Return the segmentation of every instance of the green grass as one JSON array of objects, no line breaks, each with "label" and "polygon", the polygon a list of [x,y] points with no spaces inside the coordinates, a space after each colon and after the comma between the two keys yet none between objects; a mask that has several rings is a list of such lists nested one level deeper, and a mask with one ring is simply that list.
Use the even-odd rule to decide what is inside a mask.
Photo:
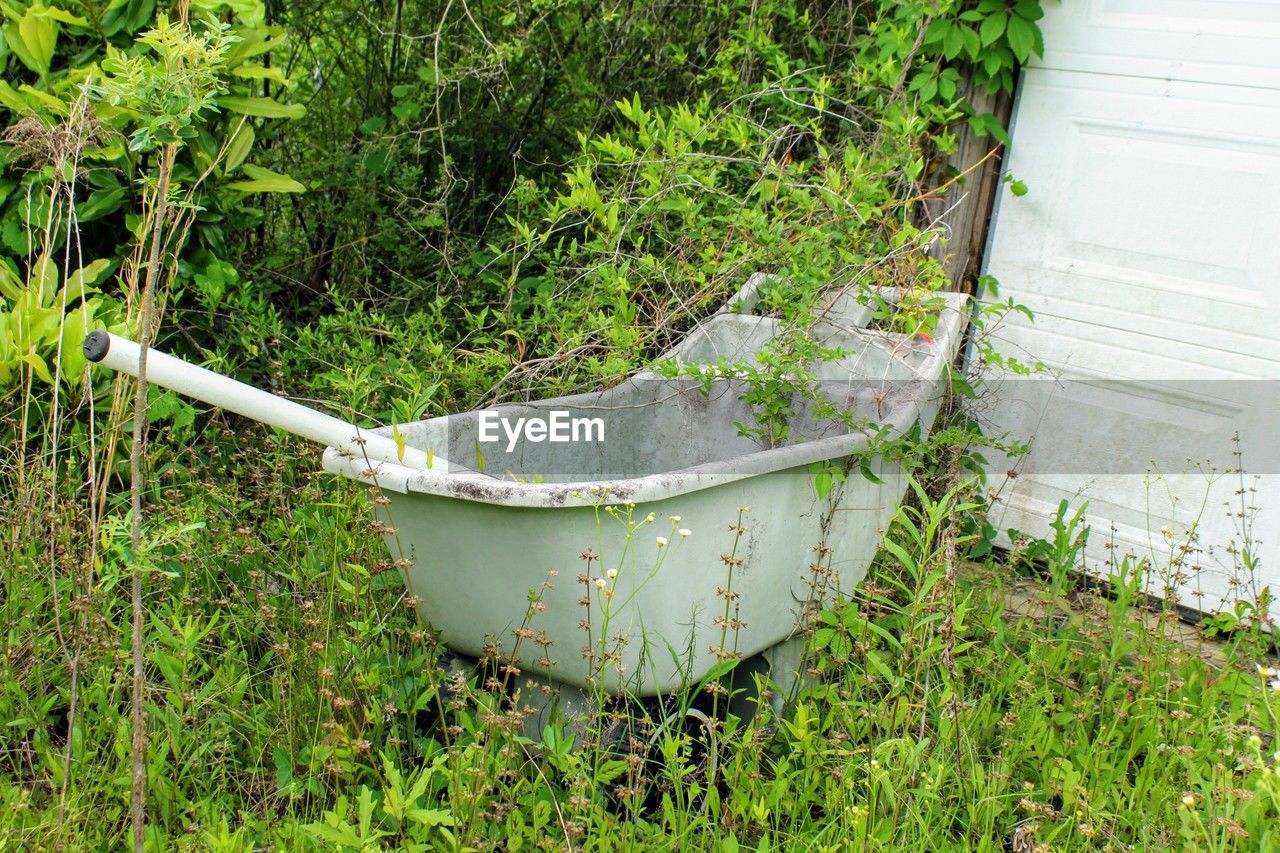
[{"label": "green grass", "polygon": [[[481,677],[448,679],[435,665],[441,650],[419,623],[381,544],[361,490],[318,473],[314,450],[255,430],[218,436],[216,423],[187,448],[160,448],[149,520],[151,564],[147,598],[149,838],[155,849],[564,849],[1005,849],[1015,839],[1060,849],[1136,848],[1265,849],[1277,845],[1276,694],[1256,669],[1257,643],[1245,636],[1225,646],[1216,666],[1152,628],[1173,616],[1134,609],[1139,578],[1119,579],[1112,599],[1073,591],[1067,572],[1076,552],[1067,544],[1027,616],[1010,614],[1005,591],[1027,581],[1008,565],[966,565],[955,519],[964,516],[963,494],[915,502],[899,516],[880,559],[855,599],[820,612],[811,629],[812,683],[783,719],[730,720],[717,732],[718,760],[709,775],[704,751],[683,733],[640,719],[620,745],[592,750],[593,732],[613,727],[617,708],[588,723],[586,745],[549,730],[538,744],[520,735],[520,718]],[[0,578],[0,733],[0,849],[115,849],[129,838],[129,673],[124,518],[109,513],[90,570],[76,501],[54,506],[55,559],[32,514],[11,506],[4,519],[5,569]]]}]

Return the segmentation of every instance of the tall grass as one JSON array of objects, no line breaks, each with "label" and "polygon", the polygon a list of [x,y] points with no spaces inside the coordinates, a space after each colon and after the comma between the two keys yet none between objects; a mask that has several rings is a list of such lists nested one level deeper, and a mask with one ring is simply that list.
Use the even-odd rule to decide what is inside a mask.
[{"label": "tall grass", "polygon": [[[1211,661],[1149,627],[1139,567],[1122,562],[1108,597],[1075,588],[1079,530],[1064,525],[1047,568],[1054,582],[1033,584],[1035,606],[1014,613],[1005,592],[1030,583],[1011,566],[965,563],[961,519],[972,492],[958,487],[937,497],[921,489],[899,512],[874,571],[852,598],[815,611],[808,642],[810,680],[781,718],[763,704],[755,715],[724,718],[710,736],[675,713],[682,706],[611,703],[576,728],[552,726],[531,737],[496,668],[457,668],[419,622],[359,489],[314,476],[314,450],[215,416],[196,441],[158,446],[147,547],[152,559],[144,623],[148,706],[148,844],[158,849],[566,848],[625,849],[814,848],[1005,849],[1011,844],[1069,849],[1128,846],[1258,850],[1272,844],[1280,796],[1275,769],[1277,696],[1253,640],[1240,635]],[[0,666],[0,846],[26,848],[120,846],[129,828],[129,613],[119,592],[128,582],[128,527],[122,507],[111,504],[103,522],[92,585],[68,583],[85,554],[33,537],[13,543],[0,604],[6,639]],[[61,501],[48,521],[69,543],[81,509]],[[72,675],[62,643],[78,649],[79,707],[69,725]],[[22,507],[8,506],[4,523],[32,523]]]}]

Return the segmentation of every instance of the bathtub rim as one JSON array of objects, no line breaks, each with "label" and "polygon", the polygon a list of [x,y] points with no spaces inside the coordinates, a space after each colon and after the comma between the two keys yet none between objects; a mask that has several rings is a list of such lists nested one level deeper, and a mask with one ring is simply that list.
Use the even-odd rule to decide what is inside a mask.
[{"label": "bathtub rim", "polygon": [[[866,450],[875,436],[899,437],[909,431],[927,407],[930,397],[958,350],[970,296],[957,292],[940,292],[947,304],[939,312],[940,323],[923,364],[918,369],[919,378],[907,382],[908,390],[873,434],[860,430],[775,448],[769,448],[638,477],[556,483],[523,483],[470,472],[412,469],[402,465],[380,463],[375,474],[367,462],[331,447],[325,449],[322,465],[329,472],[398,493],[420,493],[497,505],[528,508],[557,508],[649,503],[773,473],[807,467],[818,462],[845,458]],[[367,431],[390,439],[397,427],[389,426]],[[535,401],[544,404],[581,395]],[[741,295],[729,303],[744,301]]]}]

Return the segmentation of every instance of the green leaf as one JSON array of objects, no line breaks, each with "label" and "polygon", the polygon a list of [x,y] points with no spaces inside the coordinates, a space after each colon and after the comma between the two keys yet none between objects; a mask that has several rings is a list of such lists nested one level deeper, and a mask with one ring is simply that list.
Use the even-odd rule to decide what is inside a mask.
[{"label": "green leaf", "polygon": [[1010,183],[1010,191],[1014,196],[1019,197],[1026,195],[1028,191],[1027,185],[1022,180],[1012,180]]},{"label": "green leaf", "polygon": [[61,358],[62,380],[72,387],[77,387],[81,381],[86,363],[82,348],[83,342],[93,324],[94,303],[87,303],[68,313],[62,325]]},{"label": "green leaf", "polygon": [[298,193],[305,192],[305,186],[295,180],[285,177],[277,179],[259,179],[244,181],[238,181],[228,184],[228,188],[243,193]]},{"label": "green leaf", "polygon": [[113,36],[122,31],[135,34],[151,19],[155,6],[155,0],[112,0],[101,20],[103,33],[108,36]]},{"label": "green leaf", "polygon": [[967,122],[975,134],[981,137],[992,137],[1004,144],[1009,145],[1009,135],[998,118],[989,112],[970,116]]},{"label": "green leaf", "polygon": [[86,201],[77,207],[76,220],[81,223],[91,222],[113,212],[119,208],[124,199],[126,191],[124,187],[118,186],[92,192]]},{"label": "green leaf", "polygon": [[894,675],[882,658],[880,654],[873,650],[868,650],[866,654],[866,660],[872,669],[887,681],[894,682]]},{"label": "green leaf", "polygon": [[0,295],[15,302],[23,297],[25,293],[25,283],[6,262],[0,262]]},{"label": "green leaf", "polygon": [[250,58],[269,52],[285,42],[286,34],[284,27],[274,26],[261,26],[249,31],[240,31],[241,41],[235,45],[226,58],[228,67],[234,67]]},{"label": "green leaf", "polygon": [[34,353],[27,353],[19,356],[18,361],[24,362],[31,366],[37,376],[45,382],[51,384],[53,383],[53,378],[47,366],[42,358],[38,355]]},{"label": "green leaf", "polygon": [[421,113],[421,106],[415,102],[406,102],[392,107],[392,112],[397,119],[401,121],[410,121],[416,119]]},{"label": "green leaf", "polygon": [[225,158],[225,170],[229,173],[240,167],[245,161],[255,141],[256,134],[252,124],[248,121],[243,121],[237,129],[228,143]]},{"label": "green leaf", "polygon": [[456,823],[450,811],[443,809],[431,809],[417,808],[406,811],[406,816],[414,822],[427,827],[444,826],[452,826]]},{"label": "green leaf", "polygon": [[964,36],[963,31],[968,28],[958,25],[954,25],[949,28],[943,41],[944,53],[945,58],[949,60],[956,58],[964,48]]},{"label": "green leaf", "polygon": [[68,276],[65,287],[65,298],[69,301],[82,298],[85,294],[91,290],[93,285],[97,284],[114,265],[114,260],[110,258],[99,258],[87,264]]},{"label": "green leaf", "polygon": [[938,78],[938,91],[943,100],[949,102],[954,100],[956,93],[958,76],[953,69],[948,69]]},{"label": "green leaf", "polygon": [[284,85],[288,82],[282,68],[275,66],[265,66],[253,64],[251,65],[241,65],[233,69],[232,74],[238,77],[248,79],[266,79]]},{"label": "green leaf", "polygon": [[1004,34],[1008,18],[1006,14],[1001,12],[986,17],[982,22],[979,33],[981,42],[984,47],[991,45]]},{"label": "green leaf", "polygon": [[32,249],[28,233],[21,223],[13,218],[6,218],[0,226],[0,239],[12,254],[20,256],[28,254]]},{"label": "green leaf", "polygon": [[826,470],[820,470],[815,475],[815,489],[819,500],[824,500],[830,492],[833,484],[833,479],[830,472]]},{"label": "green leaf", "polygon": [[277,746],[272,748],[273,759],[276,769],[276,784],[279,789],[287,789],[293,779],[293,761],[289,754]]},{"label": "green leaf", "polygon": [[43,15],[68,25],[88,28],[90,25],[89,21],[84,17],[75,15],[67,11],[54,7],[50,6],[44,8]]},{"label": "green leaf", "polygon": [[1006,50],[1002,49],[998,50],[993,49],[989,49],[983,54],[982,61],[982,66],[987,75],[993,77],[999,73],[1008,64],[1008,60],[1011,58]]},{"label": "green leaf", "polygon": [[1015,7],[1015,12],[1022,17],[1033,22],[1042,18],[1044,13],[1042,7],[1041,0],[1018,0]]},{"label": "green leaf", "polygon": [[55,96],[24,83],[19,88],[20,92],[48,107],[51,111],[60,116],[69,116],[69,108],[65,103]]},{"label": "green leaf", "polygon": [[31,68],[43,75],[48,73],[56,45],[58,28],[55,23],[42,16],[38,16],[30,9],[17,23],[19,33],[36,64]]},{"label": "green leaf", "polygon": [[43,76],[48,72],[56,40],[56,25],[29,12],[20,18],[4,25],[0,30],[4,37],[4,41],[28,68]]},{"label": "green leaf", "polygon": [[357,800],[359,828],[360,834],[367,839],[370,834],[374,806],[371,789],[362,785]]},{"label": "green leaf", "polygon": [[20,114],[30,111],[33,107],[7,82],[0,79],[0,103],[13,112]]},{"label": "green leaf", "polygon": [[976,392],[971,384],[962,372],[952,370],[948,370],[950,381],[951,390],[953,394],[959,397],[976,398]]},{"label": "green leaf", "polygon": [[347,825],[340,827],[332,827],[325,824],[314,823],[303,826],[307,832],[322,840],[330,842],[338,846],[360,850],[364,849],[364,840],[356,833],[355,829]]},{"label": "green leaf", "polygon": [[949,21],[943,18],[935,18],[930,24],[926,31],[923,43],[925,46],[944,43],[954,25]]},{"label": "green leaf", "polygon": [[397,450],[397,458],[402,464],[404,460],[406,446],[404,435],[396,424],[392,424],[392,434]]},{"label": "green leaf", "polygon": [[234,182],[228,185],[231,189],[241,192],[249,193],[266,192],[305,192],[306,188],[303,184],[285,175],[251,164],[246,163],[243,167],[244,171],[252,180]]},{"label": "green leaf", "polygon": [[58,289],[59,271],[53,259],[47,254],[41,254],[32,265],[28,273],[28,287],[35,286],[39,305],[49,305],[51,300]]},{"label": "green leaf", "polygon": [[1007,23],[1006,35],[1009,45],[1019,62],[1026,62],[1030,55],[1036,43],[1035,26],[1024,18],[1016,15],[1010,17]]},{"label": "green leaf", "polygon": [[255,117],[297,119],[305,115],[305,107],[300,104],[284,104],[272,98],[262,97],[251,97],[225,96],[217,100],[219,106],[236,113]]}]

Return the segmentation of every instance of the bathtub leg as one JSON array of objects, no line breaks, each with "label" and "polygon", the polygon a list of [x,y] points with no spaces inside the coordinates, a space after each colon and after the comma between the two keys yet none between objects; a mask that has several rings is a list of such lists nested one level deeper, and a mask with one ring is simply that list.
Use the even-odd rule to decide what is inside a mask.
[{"label": "bathtub leg", "polygon": [[815,679],[804,671],[805,665],[805,637],[799,634],[760,653],[767,662],[771,679],[776,686],[769,701],[776,718],[781,719],[785,717],[791,703],[802,689],[812,685]]},{"label": "bathtub leg", "polygon": [[801,671],[804,663],[805,637],[795,636],[740,662],[733,670],[730,686],[732,696],[727,711],[740,719],[747,720],[756,717],[762,704],[759,685],[766,684],[768,688],[767,700],[775,719],[782,718],[798,691],[813,681]]},{"label": "bathtub leg", "polygon": [[521,733],[536,743],[541,742],[546,725],[567,725],[574,738],[580,740],[585,733],[586,726],[597,717],[596,698],[579,688],[556,682],[534,675],[520,675],[518,705],[526,711],[521,722]]}]

